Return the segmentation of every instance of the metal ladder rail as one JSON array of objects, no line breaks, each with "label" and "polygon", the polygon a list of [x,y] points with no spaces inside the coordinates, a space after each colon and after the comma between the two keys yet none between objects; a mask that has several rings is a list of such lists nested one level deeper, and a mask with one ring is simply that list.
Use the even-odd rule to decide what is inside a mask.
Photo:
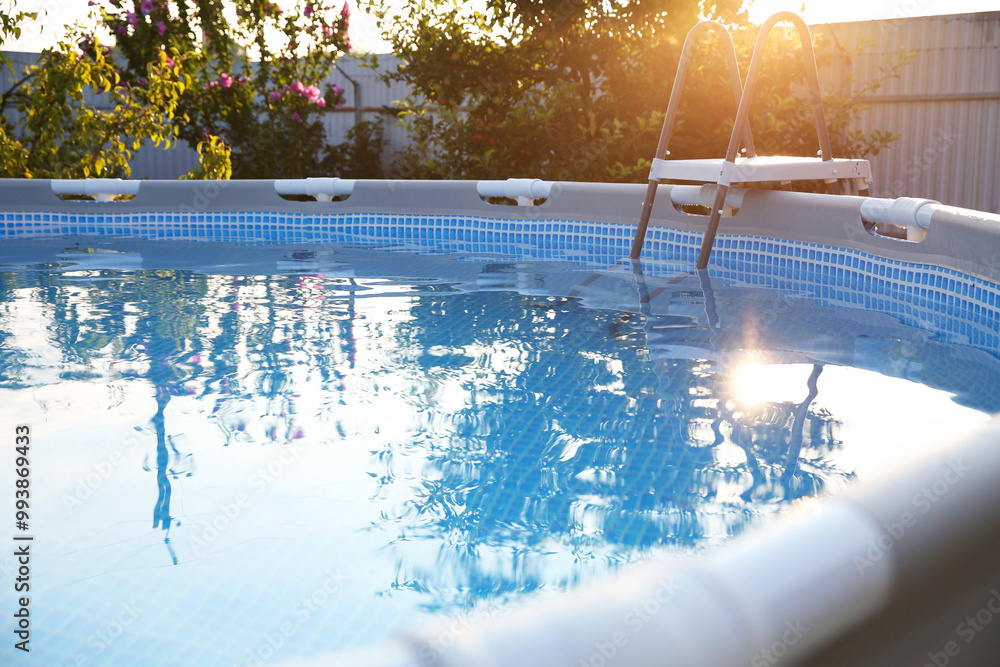
[{"label": "metal ladder rail", "polygon": [[[750,104],[755,88],[767,39],[776,24],[782,21],[790,21],[796,28],[800,37],[806,69],[806,74],[817,130],[820,147],[820,156],[824,161],[833,159],[820,91],[818,72],[809,29],[801,17],[791,11],[782,11],[771,16],[763,24],[757,38],[748,71],[746,83],[740,101],[725,161],[734,166],[739,146],[740,133],[736,130],[748,121]],[[725,170],[719,181],[707,228],[696,265],[697,269],[706,269],[712,250],[727,192],[731,184]]]},{"label": "metal ladder rail", "polygon": [[[696,38],[706,31],[713,31],[725,36],[723,47],[727,61],[734,98],[738,107],[742,100],[744,92],[733,40],[727,28],[717,21],[702,21],[695,25],[688,33],[684,42],[671,90],[668,105],[655,155],[656,159],[664,159],[668,153],[667,149],[678,109],[681,94],[689,67]],[[642,248],[659,180],[651,178],[648,183],[638,226],[630,253],[630,259],[638,259]],[[742,127],[742,134],[748,155],[752,157],[756,155],[753,143],[748,117],[745,117],[743,124],[735,124],[733,136],[737,136],[736,127]]]}]

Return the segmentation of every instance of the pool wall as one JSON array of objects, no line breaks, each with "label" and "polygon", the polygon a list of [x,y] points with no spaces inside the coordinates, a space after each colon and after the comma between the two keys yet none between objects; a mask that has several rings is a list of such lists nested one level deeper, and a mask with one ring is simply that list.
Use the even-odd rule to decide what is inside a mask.
[{"label": "pool wall", "polygon": [[[60,200],[53,192],[51,180],[0,180],[0,239],[74,234],[255,243],[293,243],[367,241],[373,243],[443,241],[459,246],[488,245],[496,251],[527,251],[541,258],[551,255],[551,236],[571,237],[580,250],[615,262],[628,254],[645,190],[645,185],[563,182],[551,184],[549,198],[538,206],[511,206],[489,203],[478,194],[475,181],[355,181],[350,195],[341,202],[287,201],[276,192],[273,181],[142,181],[133,200],[106,202]],[[871,235],[862,222],[860,197],[748,190],[736,215],[722,218],[712,262],[716,264],[760,250],[760,242],[771,238],[796,242],[784,254],[769,254],[774,262],[794,261],[796,249],[846,248],[870,257],[939,266],[1000,283],[1000,247],[996,244],[1000,216],[952,208],[936,213],[925,239],[918,243]],[[688,214],[670,202],[670,186],[661,186],[654,208],[642,259],[693,261],[697,254],[707,216]]]}]

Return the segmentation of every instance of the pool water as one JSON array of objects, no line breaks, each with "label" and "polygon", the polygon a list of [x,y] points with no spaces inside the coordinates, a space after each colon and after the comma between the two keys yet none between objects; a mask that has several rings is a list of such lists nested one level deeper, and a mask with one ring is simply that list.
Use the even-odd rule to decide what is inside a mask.
[{"label": "pool water", "polygon": [[[665,553],[687,556],[709,550],[791,505],[836,492],[936,445],[941,437],[982,423],[1000,407],[1000,363],[991,338],[934,326],[938,316],[953,321],[953,305],[929,296],[901,315],[833,302],[826,282],[814,276],[772,284],[738,279],[738,271],[698,273],[670,265],[596,267],[461,253],[415,254],[348,246],[257,246],[65,239],[9,244],[0,255],[0,407],[5,425],[26,424],[32,429],[33,649],[29,659],[3,642],[0,663],[56,665],[258,664],[371,643],[432,617],[492,614],[524,596],[558,592],[627,563]],[[968,317],[968,326],[995,333],[996,320]],[[10,556],[0,562],[5,588],[13,575]],[[3,485],[14,485],[10,466],[3,465]]]}]

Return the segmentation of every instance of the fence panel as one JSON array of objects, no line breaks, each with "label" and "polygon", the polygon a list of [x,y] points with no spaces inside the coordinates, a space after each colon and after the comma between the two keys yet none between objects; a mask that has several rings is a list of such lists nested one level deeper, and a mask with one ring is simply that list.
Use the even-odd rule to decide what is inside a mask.
[{"label": "fence panel", "polygon": [[875,129],[894,132],[902,137],[879,155],[871,157],[875,180],[871,194],[886,197],[910,196],[934,199],[950,205],[1000,213],[1000,12],[975,13],[831,24],[815,27],[816,33],[827,33],[849,49],[866,40],[874,45],[855,56],[845,72],[830,70],[824,73],[827,78],[851,74],[858,83],[877,78],[878,68],[904,48],[918,52],[913,62],[901,70],[900,78],[891,80],[865,101],[871,108],[861,116],[856,128],[868,133]]}]

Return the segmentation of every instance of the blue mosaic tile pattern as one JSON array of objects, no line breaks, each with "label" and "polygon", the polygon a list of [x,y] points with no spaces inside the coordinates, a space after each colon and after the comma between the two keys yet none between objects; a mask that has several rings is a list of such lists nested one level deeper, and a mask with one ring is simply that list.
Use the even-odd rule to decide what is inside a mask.
[{"label": "blue mosaic tile pattern", "polygon": [[[534,260],[566,260],[589,266],[610,266],[627,257],[635,228],[629,225],[561,220],[515,220],[474,216],[442,216],[407,214],[315,214],[276,212],[185,213],[179,212],[135,212],[116,214],[8,211],[0,214],[0,239],[57,237],[71,235],[263,244],[331,243],[397,248],[410,252],[443,252],[485,253]],[[906,323],[943,330],[952,341],[996,350],[1000,342],[1000,287],[950,269],[891,260],[855,250],[763,237],[721,234],[716,239],[712,265],[713,273],[738,285],[800,290],[803,280],[810,281],[814,297],[829,305],[862,308],[895,315]],[[647,275],[667,275],[692,268],[700,248],[702,233],[653,226],[648,229],[643,261]]]},{"label": "blue mosaic tile pattern", "polygon": [[539,259],[561,259],[586,255],[596,264],[614,263],[631,244],[632,230],[622,225],[581,223],[572,221],[523,221],[466,216],[447,216],[360,214],[340,214],[320,215],[270,212],[250,213],[147,213],[109,214],[4,212],[0,221],[0,238],[39,238],[68,235],[94,235],[121,238],[230,242],[246,244],[299,243],[335,243],[388,245],[401,243],[447,250],[516,254]]},{"label": "blue mosaic tile pattern", "polygon": [[907,324],[939,331],[944,340],[990,350],[1000,348],[1000,285],[950,269],[931,265],[901,262],[858,251],[819,245],[754,237],[726,237],[717,240],[713,258],[722,266],[714,273],[739,285],[752,285],[784,290],[802,289],[802,280],[809,281],[811,295],[825,305],[856,308],[889,314]]},{"label": "blue mosaic tile pattern", "polygon": [[[190,664],[260,664],[279,621],[298,618],[293,611],[333,562],[351,572],[372,572],[368,547],[355,544],[338,552],[317,528],[312,533],[285,519],[285,496],[277,494],[274,506],[262,497],[255,508],[270,508],[251,551],[237,538],[225,546],[225,565],[213,570],[201,563],[187,582],[179,569],[151,567],[143,560],[159,543],[157,534],[139,542],[126,522],[100,523],[82,545],[62,536],[42,588],[60,603],[41,608],[39,641],[49,664],[71,664],[93,656],[92,632],[119,611],[117,596],[157,602],[103,659],[106,664],[169,664],[182,654]],[[690,431],[669,402],[654,397],[662,383],[686,376],[672,372],[658,374],[639,352],[633,356],[629,382],[646,388],[654,409],[640,413],[624,399],[600,403],[586,399],[588,390],[596,394],[614,377],[600,366],[588,366],[591,375],[579,375],[575,356],[547,349],[544,357],[555,386],[572,398],[556,411],[562,423],[594,423],[594,431],[576,430],[581,435],[615,432],[623,443],[575,460],[558,479],[543,456],[558,439],[550,440],[531,388],[514,381],[500,400],[486,399],[477,407],[509,431],[504,457],[495,456],[475,428],[482,417],[469,418],[468,429],[412,456],[443,460],[438,469],[451,475],[455,488],[470,488],[461,471],[473,470],[479,479],[500,481],[463,506],[488,509],[495,525],[544,534],[549,530],[559,479],[580,480],[577,465],[617,474],[619,497],[649,498],[649,479],[677,478],[678,471],[697,470],[702,452],[711,460],[710,438],[684,450],[653,446],[616,463],[618,454],[646,434]],[[538,260],[570,260],[589,266],[618,265],[628,252],[634,228],[627,225],[406,215],[316,215],[263,213],[212,214],[145,213],[112,215],[3,213],[0,238],[61,237],[66,235],[224,242],[246,244],[333,243],[376,246],[410,252],[452,252],[499,255]],[[1000,350],[1000,287],[948,269],[889,260],[857,251],[759,237],[719,236],[710,273],[726,284],[778,291],[775,300],[805,291],[825,305],[893,314],[900,321],[933,330],[940,339]],[[344,597],[306,617],[310,625],[293,625],[295,650],[304,655],[367,638],[377,642],[388,629],[414,620],[406,608],[345,591]],[[608,524],[634,543],[653,543],[661,535],[690,535],[690,506],[648,505],[644,499],[633,512],[609,512]],[[645,275],[670,277],[692,272],[702,235],[654,226],[648,233]],[[359,347],[321,329],[299,339],[294,318],[267,317],[289,327],[260,358],[258,371],[281,367],[287,339],[309,359],[351,354]],[[471,337],[473,317],[435,328],[435,343],[448,350],[461,349]],[[213,495],[204,508],[227,503],[226,477],[200,457],[197,477]],[[632,349],[606,335],[612,317],[597,315],[601,355]],[[311,525],[323,527],[323,511],[340,511],[334,495],[303,512]],[[164,344],[146,346],[146,354],[160,354],[167,379],[176,367],[171,351],[186,348]],[[330,386],[330,401],[366,376],[366,363]],[[400,358],[430,360],[437,379],[454,371],[447,358],[409,352]],[[497,298],[507,307],[499,321],[533,321],[523,303]],[[216,512],[173,530],[175,543],[203,533],[189,532]],[[214,335],[189,338],[222,348],[251,349]],[[700,379],[673,386],[678,395],[700,397]],[[477,467],[448,468],[453,452],[464,453]],[[586,330],[560,312],[561,334]],[[702,510],[720,517],[732,516],[720,500]],[[387,451],[402,459],[414,444],[406,441]],[[101,461],[115,453],[111,440],[101,438]],[[60,464],[68,487],[78,471]],[[298,532],[295,550],[277,536],[287,537]],[[584,482],[583,492],[600,491],[597,482]],[[103,574],[85,577],[80,562]],[[708,474],[690,475],[703,489]],[[123,493],[116,505],[127,506],[133,498]],[[509,339],[521,346],[524,328]],[[116,563],[120,571],[105,573],[107,562]],[[444,477],[433,471],[428,489]],[[692,414],[705,415],[692,397]],[[368,448],[366,430],[356,438]],[[321,311],[332,320],[341,310]],[[191,589],[203,593],[192,605]],[[565,311],[582,311],[571,300]],[[121,546],[132,539],[135,552]],[[316,451],[334,450],[318,442]]]}]

